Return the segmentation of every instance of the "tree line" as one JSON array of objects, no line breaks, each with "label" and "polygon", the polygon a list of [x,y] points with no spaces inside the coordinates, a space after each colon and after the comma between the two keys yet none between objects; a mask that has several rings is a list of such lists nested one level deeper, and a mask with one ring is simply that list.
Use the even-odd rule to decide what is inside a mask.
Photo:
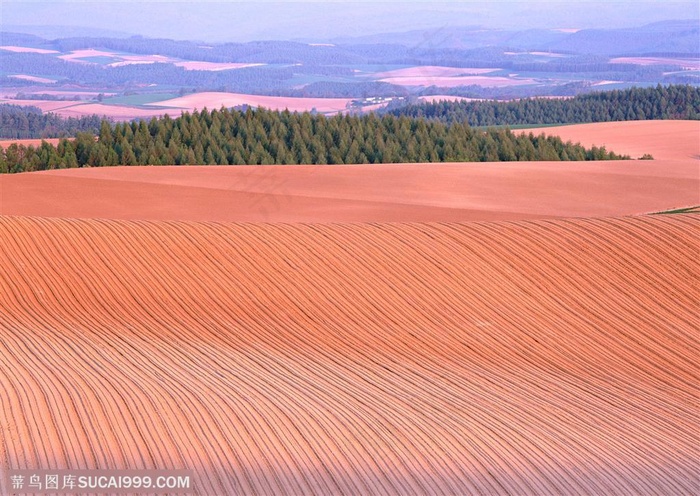
[{"label": "tree line", "polygon": [[58,137],[69,137],[74,136],[79,132],[96,132],[100,127],[102,120],[96,115],[74,118],[62,118],[55,114],[51,113],[44,114],[39,108],[6,104],[1,104],[0,109],[0,138],[19,139]]},{"label": "tree line", "polygon": [[371,114],[361,116],[341,115],[330,117],[306,113],[277,112],[264,109],[240,111],[223,109],[185,113],[175,120],[168,116],[158,119],[113,125],[107,120],[102,121],[98,135],[81,131],[74,140],[61,139],[56,147],[43,140],[39,147],[12,144],[5,149],[0,148],[0,172],[20,172],[62,168],[125,165],[178,165],[295,164],[363,164],[370,163],[544,160],[602,160],[626,158],[600,147],[586,148],[554,137],[515,134],[506,129],[476,130],[464,123],[445,124],[441,122]]},{"label": "tree line", "polygon": [[579,123],[655,119],[672,119],[695,120],[700,119],[700,87],[688,85],[657,86],[647,88],[634,88],[584,94],[571,98],[563,99],[534,98],[508,102],[486,101],[445,101],[421,103],[410,103],[399,108],[391,108],[386,111],[392,115],[435,120],[447,123],[462,122],[474,126],[492,126]]}]

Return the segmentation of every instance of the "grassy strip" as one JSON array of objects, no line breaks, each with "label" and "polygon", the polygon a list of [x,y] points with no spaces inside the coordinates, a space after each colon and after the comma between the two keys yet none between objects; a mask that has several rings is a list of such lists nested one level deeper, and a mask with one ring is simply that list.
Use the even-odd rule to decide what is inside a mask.
[{"label": "grassy strip", "polygon": [[700,204],[695,206],[687,207],[668,210],[657,212],[652,213],[652,215],[672,214],[695,213],[700,213]]}]

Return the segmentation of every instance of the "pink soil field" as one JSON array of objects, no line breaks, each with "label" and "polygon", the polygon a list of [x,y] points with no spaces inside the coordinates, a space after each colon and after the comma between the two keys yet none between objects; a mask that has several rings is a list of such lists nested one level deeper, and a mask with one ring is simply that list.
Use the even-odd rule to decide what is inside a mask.
[{"label": "pink soil field", "polygon": [[524,132],[543,133],[561,137],[565,141],[579,142],[587,147],[594,146],[606,146],[607,149],[636,158],[648,152],[656,159],[675,160],[696,159],[692,163],[698,172],[700,153],[700,122],[696,121],[634,121],[570,125],[566,126],[525,130],[520,130]]},{"label": "pink soil field", "polygon": [[12,144],[16,144],[26,146],[32,146],[36,148],[40,146],[43,140],[53,145],[57,146],[60,140],[57,138],[49,138],[47,139],[22,139],[8,140],[0,139],[0,147],[6,148]]},{"label": "pink soil field", "polygon": [[60,55],[58,58],[68,61],[72,62],[83,63],[92,63],[80,59],[94,57],[116,57],[116,55],[112,52],[105,51],[93,49],[85,49],[73,51],[69,54]]},{"label": "pink soil field", "polygon": [[477,223],[271,224],[229,224],[0,217],[0,288],[4,303],[0,307],[0,461],[10,469],[191,469],[197,495],[476,494],[699,494],[697,366],[699,215],[624,217],[620,218]]},{"label": "pink soil field", "polygon": [[67,108],[82,104],[82,102],[76,101],[39,100],[33,100],[29,99],[25,100],[19,100],[6,98],[4,99],[0,99],[0,104],[9,104],[21,106],[34,106],[39,108],[44,112],[51,112],[59,114],[59,109]]},{"label": "pink soil field", "polygon": [[27,75],[11,75],[7,77],[24,80],[41,83],[55,83],[58,81],[57,80]]},{"label": "pink soil field", "polygon": [[24,106],[34,106],[39,108],[44,112],[51,112],[65,118],[72,117],[80,117],[96,115],[122,121],[127,121],[140,118],[160,117],[166,113],[178,118],[183,109],[171,109],[159,108],[147,109],[136,107],[117,105],[109,105],[79,101],[29,100],[0,99],[0,103],[5,103]]},{"label": "pink soil field", "polygon": [[407,164],[348,166],[125,167],[61,170],[0,176],[0,214],[60,217],[166,220],[258,222],[324,222],[469,221],[508,220],[554,217],[618,216],[652,212],[698,204],[700,183],[697,157],[700,153],[700,123],[687,121],[645,121],[546,128],[546,132],[581,141],[588,146],[605,144],[610,149],[636,157],[649,152],[657,159],[652,161]]},{"label": "pink soil field", "polygon": [[246,104],[257,107],[259,106],[274,110],[309,111],[316,107],[318,112],[330,112],[334,113],[345,111],[352,99],[344,98],[300,98],[252,95],[217,92],[202,92],[151,104],[152,105],[191,111],[204,108],[213,109],[218,109],[222,106],[227,107],[232,107]]},{"label": "pink soil field", "polygon": [[[49,90],[43,88],[26,91],[28,94],[41,95],[48,95],[68,97],[73,97],[75,96],[93,98],[101,94],[105,96],[113,96],[117,93],[94,91],[83,91],[72,89]],[[37,101],[35,100],[15,100],[12,95],[4,95],[2,103],[11,103],[14,101],[20,101],[24,102],[31,101]],[[81,102],[67,101],[69,102],[64,101],[63,103],[72,104]],[[21,105],[26,105],[26,103],[21,103]],[[41,100],[47,102],[49,100]],[[54,104],[57,101],[53,100]]]}]

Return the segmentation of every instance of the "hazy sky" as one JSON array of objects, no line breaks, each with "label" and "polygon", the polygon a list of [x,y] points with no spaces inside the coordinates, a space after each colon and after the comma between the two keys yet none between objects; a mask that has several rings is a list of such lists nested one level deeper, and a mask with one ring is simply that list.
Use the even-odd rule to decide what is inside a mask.
[{"label": "hazy sky", "polygon": [[[427,1],[328,1],[324,2],[264,0],[255,2],[208,0],[202,1],[120,0],[94,1],[72,0],[0,0],[0,19],[3,29],[8,30],[21,26],[41,26],[54,25],[105,29],[127,34],[218,42],[225,41],[249,41],[255,39],[293,39],[297,38],[325,40],[340,36],[355,36],[384,32],[395,32],[415,29],[478,25],[487,27],[520,28],[536,27],[547,28],[631,27],[666,19],[700,19],[700,4],[696,1],[671,2],[659,1],[568,1],[484,0],[431,2]],[[81,31],[69,30],[66,35],[74,36]]]}]

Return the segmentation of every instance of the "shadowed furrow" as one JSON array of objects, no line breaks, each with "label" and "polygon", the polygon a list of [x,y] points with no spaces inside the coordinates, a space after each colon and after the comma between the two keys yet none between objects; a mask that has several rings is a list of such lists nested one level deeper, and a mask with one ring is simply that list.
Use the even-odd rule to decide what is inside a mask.
[{"label": "shadowed furrow", "polygon": [[41,468],[186,468],[195,471],[198,494],[688,494],[700,492],[698,454],[698,249],[700,216],[686,215],[460,224],[235,224],[77,220],[0,217],[0,295],[0,455],[10,469]]}]

